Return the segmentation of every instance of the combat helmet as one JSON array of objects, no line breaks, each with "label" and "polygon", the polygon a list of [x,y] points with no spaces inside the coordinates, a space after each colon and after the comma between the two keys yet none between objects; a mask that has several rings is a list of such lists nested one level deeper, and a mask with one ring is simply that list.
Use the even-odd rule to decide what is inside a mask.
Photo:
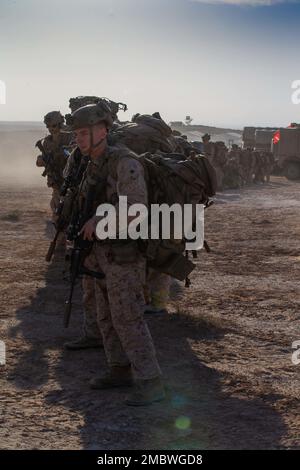
[{"label": "combat helmet", "polygon": [[70,98],[69,101],[69,108],[70,108],[72,113],[73,113],[78,109],[89,104],[96,104],[100,101],[100,97],[94,96],[76,96],[78,97]]},{"label": "combat helmet", "polygon": [[73,113],[78,109],[87,105],[92,104],[96,104],[100,102],[100,101],[106,103],[110,108],[113,121],[117,120],[117,115],[120,110],[127,111],[127,105],[120,102],[118,103],[104,97],[90,96],[77,96],[77,97],[69,99],[69,107]]},{"label": "combat helmet", "polygon": [[51,111],[44,116],[44,122],[47,127],[54,125],[62,125],[64,122],[64,118],[60,112],[61,111]]},{"label": "combat helmet", "polygon": [[96,104],[89,104],[78,109],[71,114],[67,114],[65,117],[66,119],[66,123],[73,131],[80,128],[93,126],[101,122],[105,122],[107,129],[111,128],[113,124],[112,112],[108,104],[105,101],[101,100]]}]

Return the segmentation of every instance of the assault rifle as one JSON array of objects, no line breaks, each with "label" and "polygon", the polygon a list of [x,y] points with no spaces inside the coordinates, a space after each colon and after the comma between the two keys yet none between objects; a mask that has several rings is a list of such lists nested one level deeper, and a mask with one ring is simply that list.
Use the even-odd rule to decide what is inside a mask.
[{"label": "assault rifle", "polygon": [[[56,231],[54,238],[50,244],[48,251],[45,258],[46,262],[50,262],[54,253],[59,235],[66,227],[68,223],[65,219],[63,212],[64,207],[65,203],[65,197],[69,189],[78,187],[82,178],[83,174],[86,169],[88,161],[88,157],[81,156],[81,160],[79,165],[74,165],[73,171],[66,177],[60,191],[60,199],[59,204],[56,210],[56,214],[58,218],[55,225]],[[72,207],[78,192],[74,189],[70,203],[71,207]]]},{"label": "assault rifle", "polygon": [[51,172],[51,177],[56,184],[60,184],[59,183],[56,176],[55,175],[53,156],[52,152],[48,153],[45,150],[42,140],[38,140],[40,141],[37,141],[35,146],[39,149],[42,155],[42,158],[44,162],[45,166],[45,168],[42,174],[43,177],[47,176],[48,173]]},{"label": "assault rifle", "polygon": [[83,235],[80,232],[85,223],[90,219],[93,212],[92,210],[94,194],[94,187],[90,185],[85,203],[85,207],[82,213],[79,209],[78,204],[75,204],[72,215],[71,220],[67,233],[67,238],[69,241],[73,241],[73,246],[71,250],[70,261],[70,282],[71,284],[68,298],[65,303],[64,322],[64,328],[68,327],[71,314],[73,293],[76,280],[82,275],[87,275],[99,279],[104,279],[105,277],[104,273],[90,270],[84,266],[84,261],[87,255],[89,254],[94,242],[83,239]]}]

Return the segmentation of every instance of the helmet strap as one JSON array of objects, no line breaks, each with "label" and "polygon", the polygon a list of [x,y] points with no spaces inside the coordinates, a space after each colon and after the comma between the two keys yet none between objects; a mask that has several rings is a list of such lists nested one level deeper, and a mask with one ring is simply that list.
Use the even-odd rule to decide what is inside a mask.
[{"label": "helmet strap", "polygon": [[93,150],[100,146],[105,140],[106,138],[106,136],[102,138],[96,142],[94,143],[93,135],[92,126],[89,127],[90,141],[90,149],[89,154]]}]

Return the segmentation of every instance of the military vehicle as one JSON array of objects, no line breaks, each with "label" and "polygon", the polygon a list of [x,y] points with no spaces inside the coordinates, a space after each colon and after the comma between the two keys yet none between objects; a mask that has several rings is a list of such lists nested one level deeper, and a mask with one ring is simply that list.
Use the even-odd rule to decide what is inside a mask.
[{"label": "military vehicle", "polygon": [[272,139],[274,134],[278,128],[268,127],[259,127],[247,126],[249,127],[244,127],[242,137],[243,144],[243,148],[249,147],[258,151],[271,151],[272,143]]},{"label": "military vehicle", "polygon": [[272,142],[273,136],[275,131],[277,130],[272,128],[272,129],[265,128],[263,129],[256,129],[255,134],[255,142],[254,149],[257,151],[263,151],[270,152],[272,147]]},{"label": "military vehicle", "polygon": [[255,135],[256,127],[248,126],[246,127],[244,127],[242,136],[243,148],[249,148],[247,147],[254,148],[255,144]]},{"label": "military vehicle", "polygon": [[272,147],[272,151],[274,155],[276,161],[278,161],[278,166],[282,169],[283,173],[288,179],[293,180],[300,179],[300,125],[296,125],[288,128],[280,128],[276,131],[276,135],[273,139]]}]

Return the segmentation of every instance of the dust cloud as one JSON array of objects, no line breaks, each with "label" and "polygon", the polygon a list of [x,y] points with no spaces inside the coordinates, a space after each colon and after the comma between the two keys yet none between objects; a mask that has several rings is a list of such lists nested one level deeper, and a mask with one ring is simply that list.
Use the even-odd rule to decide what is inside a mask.
[{"label": "dust cloud", "polygon": [[31,186],[45,186],[46,180],[41,176],[42,172],[41,168],[36,167],[35,163],[36,157],[40,152],[35,147],[35,142],[45,136],[45,131],[42,125],[35,124],[30,127],[30,125],[14,123],[0,123],[0,182],[2,186],[13,186],[15,185],[24,187]]}]

